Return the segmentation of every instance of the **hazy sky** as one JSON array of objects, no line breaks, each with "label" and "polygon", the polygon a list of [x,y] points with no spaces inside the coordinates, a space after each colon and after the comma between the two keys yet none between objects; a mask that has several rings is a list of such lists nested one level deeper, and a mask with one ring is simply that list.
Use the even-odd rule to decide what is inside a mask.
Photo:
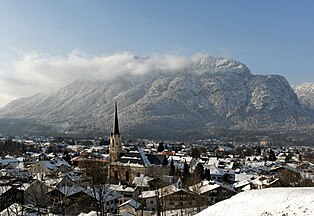
[{"label": "hazy sky", "polygon": [[[230,1],[218,0],[214,1],[196,0],[160,0],[156,1],[138,0],[120,0],[105,1],[87,0],[83,1],[75,0],[30,0],[26,1],[0,0],[0,107],[13,99],[30,95],[39,92],[61,87],[76,79],[86,78],[95,78],[105,70],[114,73],[128,69],[147,70],[137,66],[130,59],[132,55],[142,56],[153,56],[154,64],[167,60],[166,67],[170,67],[188,59],[193,58],[201,53],[207,53],[214,56],[224,56],[232,58],[246,64],[253,74],[275,74],[284,75],[291,84],[296,84],[306,82],[314,82],[314,0],[245,0]],[[121,64],[128,65],[121,69]]]}]

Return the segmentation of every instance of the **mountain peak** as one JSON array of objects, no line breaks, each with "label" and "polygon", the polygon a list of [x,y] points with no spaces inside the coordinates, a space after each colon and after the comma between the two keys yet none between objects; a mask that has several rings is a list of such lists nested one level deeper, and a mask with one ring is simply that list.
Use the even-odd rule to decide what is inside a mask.
[{"label": "mountain peak", "polygon": [[215,57],[207,55],[202,58],[196,63],[196,67],[198,70],[207,71],[212,73],[221,72],[234,72],[250,74],[250,70],[243,64],[232,59],[223,57]]}]

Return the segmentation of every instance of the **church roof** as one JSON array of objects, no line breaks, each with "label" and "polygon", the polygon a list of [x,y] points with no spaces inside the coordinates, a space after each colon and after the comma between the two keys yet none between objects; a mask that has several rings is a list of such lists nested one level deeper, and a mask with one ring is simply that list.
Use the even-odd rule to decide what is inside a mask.
[{"label": "church roof", "polygon": [[147,154],[147,156],[146,154],[147,158],[151,164],[159,165],[163,165],[165,163],[166,157],[165,155],[159,155]]}]

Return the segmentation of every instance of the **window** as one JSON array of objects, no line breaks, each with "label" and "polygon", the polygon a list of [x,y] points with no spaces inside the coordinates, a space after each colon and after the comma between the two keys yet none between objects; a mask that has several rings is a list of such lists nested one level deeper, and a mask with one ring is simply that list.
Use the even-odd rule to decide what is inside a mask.
[{"label": "window", "polygon": [[154,204],[154,201],[152,200],[151,199],[150,204]]}]

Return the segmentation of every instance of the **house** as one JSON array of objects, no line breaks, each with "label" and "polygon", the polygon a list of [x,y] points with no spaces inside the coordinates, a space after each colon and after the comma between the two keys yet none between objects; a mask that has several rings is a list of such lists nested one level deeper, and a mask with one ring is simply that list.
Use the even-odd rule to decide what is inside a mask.
[{"label": "house", "polygon": [[233,186],[236,192],[240,192],[248,190],[251,190],[252,188],[252,182],[249,180],[243,180],[238,182],[237,182],[233,184]]},{"label": "house", "polygon": [[276,174],[274,175],[279,178],[279,180],[276,184],[279,186],[292,186],[300,180],[302,179],[301,173],[300,170],[297,169],[288,165],[283,166],[277,167],[271,169],[271,172]]},{"label": "house", "polygon": [[24,196],[24,200],[26,204],[32,204],[36,206],[44,206],[48,204],[48,198],[46,195],[49,189],[44,183],[38,180],[35,180],[29,185],[25,187]]},{"label": "house", "polygon": [[141,204],[135,200],[133,199],[131,199],[123,203],[119,206],[119,214],[123,214],[127,213],[134,216],[140,216],[141,214]]},{"label": "house", "polygon": [[62,179],[56,186],[58,188],[66,186],[74,186],[75,184],[75,182],[68,176],[70,175],[65,175]]},{"label": "house", "polygon": [[254,189],[262,189],[270,187],[275,186],[279,180],[279,178],[276,178],[272,176],[259,176],[255,178],[251,178],[249,181],[251,182],[251,188]]},{"label": "house", "polygon": [[150,211],[156,211],[158,207],[157,205],[158,203],[158,195],[157,197],[158,191],[152,190],[149,191],[143,191],[140,196],[140,204],[141,202],[144,206],[144,209]]},{"label": "house", "polygon": [[197,184],[190,186],[189,189],[190,190],[198,194],[202,199],[200,203],[197,203],[201,206],[207,205],[211,205],[217,202],[227,199],[236,194],[236,191],[232,188],[234,187],[218,182],[205,180]]},{"label": "house", "polygon": [[41,177],[38,179],[42,179],[46,176],[47,176],[60,173],[66,173],[71,171],[72,169],[70,165],[65,161],[60,159],[52,159],[54,160],[44,161],[39,161],[34,164],[29,168],[29,172],[34,176],[34,175],[38,175]]},{"label": "house", "polygon": [[97,206],[97,201],[92,191],[76,185],[71,185],[73,186],[61,186],[52,190],[45,194],[49,197],[49,204],[51,207],[51,212],[55,213],[56,214],[77,214],[82,211],[84,210],[88,210],[89,211],[95,209]]},{"label": "house", "polygon": [[177,187],[174,185],[170,185],[159,189],[148,191],[143,191],[141,195],[140,196],[140,202],[144,205],[144,209],[150,211],[158,211],[178,209],[189,207],[195,207],[197,206],[196,199],[196,194],[188,190]]},{"label": "house", "polygon": [[93,190],[79,190],[81,189],[69,194],[67,197],[68,203],[69,201],[70,210],[71,214],[73,214],[77,215],[79,212],[84,211],[89,211],[97,209],[99,203],[96,201],[100,201],[96,199],[92,191]]},{"label": "house", "polygon": [[139,177],[135,177],[132,182],[132,184],[136,186],[139,190],[139,193],[141,193],[141,192],[146,190],[150,190],[150,188],[149,181],[153,179],[153,178],[146,176],[145,177],[142,173]]},{"label": "house", "polygon": [[168,186],[174,183],[174,178],[173,176],[169,176],[164,175],[160,176],[157,177],[153,178],[152,178],[148,180],[149,189],[152,190],[153,190],[167,186]]},{"label": "house", "polygon": [[7,166],[8,165],[12,165],[14,168],[16,163],[17,165],[20,161],[13,157],[9,156],[5,156],[5,157],[0,158],[0,169],[1,169]]},{"label": "house", "polygon": [[105,210],[106,208],[107,213],[117,213],[118,207],[117,208],[120,198],[121,200],[122,196],[119,192],[113,190],[109,190],[105,193],[104,198],[105,203],[104,206]]},{"label": "house", "polygon": [[108,190],[112,190],[117,192],[122,195],[121,196],[119,199],[119,204],[121,204],[131,199],[139,200],[139,188],[135,187],[134,188],[126,185],[117,185],[111,184],[109,185],[108,186]]}]

